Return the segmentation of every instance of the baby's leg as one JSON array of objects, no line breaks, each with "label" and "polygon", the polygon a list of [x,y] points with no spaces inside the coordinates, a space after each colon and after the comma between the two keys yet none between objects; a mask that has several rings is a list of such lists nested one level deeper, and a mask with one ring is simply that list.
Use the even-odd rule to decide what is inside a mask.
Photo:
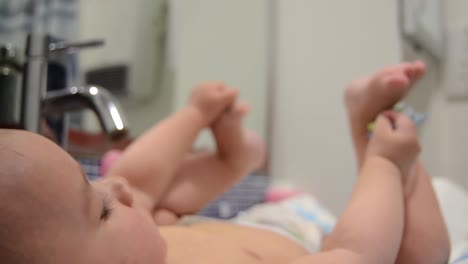
[{"label": "baby's leg", "polygon": [[203,208],[210,202],[249,173],[261,166],[264,160],[265,151],[262,141],[254,134],[246,130],[242,124],[242,120],[248,109],[246,105],[236,105],[229,111],[221,115],[219,119],[212,125],[212,131],[216,140],[217,148],[216,153],[208,152],[201,152],[189,155],[185,160],[180,168],[174,181],[159,206],[159,209],[164,209],[165,213],[154,216],[159,223],[171,222],[164,219],[172,219],[175,217],[167,217],[167,211],[180,215],[190,214],[194,213]]},{"label": "baby's leg", "polygon": [[217,152],[221,160],[234,171],[238,171],[245,174],[257,169],[262,166],[265,158],[265,148],[262,141],[252,132],[246,129],[243,124],[243,119],[248,111],[248,106],[244,104],[236,104],[218,120],[212,125],[212,131],[216,141],[217,147]]},{"label": "baby's leg", "polygon": [[[421,263],[447,263],[450,247],[446,227],[428,175],[421,162],[418,162],[414,170],[414,174],[406,184],[405,189],[406,193],[405,202],[405,230],[397,262],[406,264]],[[367,125],[381,112],[392,106],[402,98],[410,88],[424,73],[424,65],[420,63],[405,63],[379,72],[369,78],[362,79],[351,84],[346,90],[345,101],[348,113],[351,131],[359,166],[361,165],[368,141]]]}]

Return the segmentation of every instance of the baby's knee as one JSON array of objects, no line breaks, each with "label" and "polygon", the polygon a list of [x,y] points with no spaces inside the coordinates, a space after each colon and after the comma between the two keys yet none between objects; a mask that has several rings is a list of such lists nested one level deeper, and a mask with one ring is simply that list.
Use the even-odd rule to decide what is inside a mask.
[{"label": "baby's knee", "polygon": [[445,225],[439,227],[439,230],[433,230],[433,232],[428,231],[434,235],[428,237],[427,246],[422,248],[421,254],[427,256],[422,263],[446,264],[450,258],[450,254],[451,248],[450,241]]},{"label": "baby's knee", "polygon": [[414,239],[403,241],[399,254],[396,264],[411,264],[415,263],[434,264],[447,264],[449,260],[451,248],[450,241],[446,232],[442,232],[442,230],[434,232],[430,235],[426,234],[418,237],[415,236]]},{"label": "baby's knee", "polygon": [[166,225],[172,225],[176,224],[179,220],[179,216],[173,212],[169,210],[165,209],[158,209],[154,212],[153,217],[156,224],[161,226]]},{"label": "baby's knee", "polygon": [[[436,238],[437,240],[438,241],[434,242],[435,246],[434,249],[435,253],[434,253],[437,260],[440,260],[437,263],[445,264],[448,263],[450,257],[451,251],[451,246],[449,236],[445,229],[444,231],[446,231],[441,233],[443,234]],[[425,263],[429,263],[431,262],[427,262]]]}]

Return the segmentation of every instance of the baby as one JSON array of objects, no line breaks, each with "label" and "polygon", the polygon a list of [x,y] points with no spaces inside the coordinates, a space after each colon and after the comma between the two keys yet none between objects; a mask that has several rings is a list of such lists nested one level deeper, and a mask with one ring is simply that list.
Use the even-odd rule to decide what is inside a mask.
[{"label": "baby", "polygon": [[[400,100],[424,72],[424,65],[417,62],[403,64],[388,68],[350,85],[345,96],[352,134],[360,169],[354,194],[332,233],[325,240],[321,251],[313,254],[291,239],[271,231],[217,221],[182,226],[176,224],[181,216],[195,213],[220,194],[262,163],[265,155],[262,142],[242,126],[242,119],[248,110],[247,106],[236,102],[237,91],[219,83],[204,84],[194,90],[187,106],[150,130],[131,145],[102,181],[90,183],[77,163],[65,152],[48,140],[27,132],[4,130],[0,131],[0,263],[113,263],[147,264],[226,263],[241,264],[384,263],[447,263],[449,251],[447,233],[427,174],[418,159],[419,147],[416,131],[411,121],[404,115],[386,110]],[[207,126],[212,129],[218,148],[216,152],[187,155],[198,133]],[[368,140],[367,125],[377,117],[376,128],[372,137]]]}]

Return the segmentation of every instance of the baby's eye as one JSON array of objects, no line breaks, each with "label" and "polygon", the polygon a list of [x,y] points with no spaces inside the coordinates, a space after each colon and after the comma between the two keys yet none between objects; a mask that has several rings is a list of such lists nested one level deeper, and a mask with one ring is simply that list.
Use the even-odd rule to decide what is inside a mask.
[{"label": "baby's eye", "polygon": [[113,209],[112,204],[112,200],[110,197],[106,196],[103,200],[102,210],[101,212],[100,219],[101,221],[105,221],[109,219],[112,213]]}]

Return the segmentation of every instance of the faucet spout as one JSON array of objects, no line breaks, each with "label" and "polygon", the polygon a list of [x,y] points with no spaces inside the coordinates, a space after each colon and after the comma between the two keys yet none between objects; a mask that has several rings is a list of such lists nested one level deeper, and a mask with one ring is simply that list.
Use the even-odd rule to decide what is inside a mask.
[{"label": "faucet spout", "polygon": [[128,127],[122,111],[111,94],[104,88],[96,86],[84,86],[82,87],[73,87],[55,91],[48,92],[43,104],[43,114],[48,115],[54,115],[72,111],[77,111],[85,109],[90,109],[94,111],[97,116],[103,131],[112,140],[118,140],[128,136]]}]

